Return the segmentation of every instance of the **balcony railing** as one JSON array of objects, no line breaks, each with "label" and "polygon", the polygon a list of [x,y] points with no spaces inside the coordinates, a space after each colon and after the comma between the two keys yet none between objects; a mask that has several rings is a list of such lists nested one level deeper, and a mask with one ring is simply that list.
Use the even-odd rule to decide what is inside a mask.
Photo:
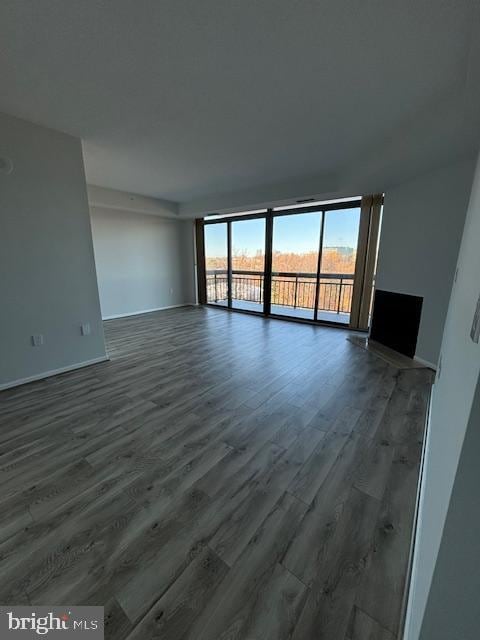
[{"label": "balcony railing", "polygon": [[[316,293],[316,274],[310,273],[278,272],[272,272],[272,289],[271,304],[301,309],[314,309]],[[354,278],[353,274],[329,273],[321,273],[318,300],[318,310],[339,313],[350,313]],[[232,299],[262,304],[264,288],[264,274],[255,271],[241,270],[232,270]],[[228,285],[227,270],[207,270],[207,302],[221,303],[228,300]]]}]

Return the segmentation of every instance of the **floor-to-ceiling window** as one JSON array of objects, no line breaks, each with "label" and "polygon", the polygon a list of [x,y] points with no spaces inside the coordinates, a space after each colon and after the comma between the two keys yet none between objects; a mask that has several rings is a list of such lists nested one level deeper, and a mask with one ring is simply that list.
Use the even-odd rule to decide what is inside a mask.
[{"label": "floor-to-ceiling window", "polygon": [[363,300],[370,299],[373,278],[369,263],[374,265],[378,236],[378,224],[372,224],[379,216],[382,199],[380,195],[289,209],[284,207],[197,221],[197,230],[200,229],[201,247],[199,281],[205,284],[202,302],[239,310],[309,321],[334,323],[359,328],[366,328]]}]

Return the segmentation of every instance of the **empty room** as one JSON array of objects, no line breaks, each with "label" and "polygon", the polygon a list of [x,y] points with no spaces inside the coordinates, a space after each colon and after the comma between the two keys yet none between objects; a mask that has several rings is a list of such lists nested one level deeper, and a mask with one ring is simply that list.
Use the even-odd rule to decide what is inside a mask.
[{"label": "empty room", "polygon": [[258,1],[4,0],[0,10],[0,638],[49,636],[128,640],[478,640],[480,624],[480,511],[478,503],[480,434],[480,7],[474,0],[374,0]]}]

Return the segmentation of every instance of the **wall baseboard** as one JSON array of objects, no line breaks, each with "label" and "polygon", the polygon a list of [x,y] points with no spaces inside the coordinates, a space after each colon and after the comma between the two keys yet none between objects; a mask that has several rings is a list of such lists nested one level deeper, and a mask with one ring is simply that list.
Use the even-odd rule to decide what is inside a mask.
[{"label": "wall baseboard", "polygon": [[33,382],[57,375],[104,362],[111,359],[107,356],[104,356],[97,358],[56,369],[43,372],[24,378],[11,381],[0,385],[0,391],[1,391]]},{"label": "wall baseboard", "polygon": [[129,313],[118,314],[106,316],[102,316],[102,320],[106,321],[114,319],[122,318],[139,315],[165,310],[187,306],[192,306],[193,303],[182,303],[180,304],[172,305],[155,308],[146,309],[137,311],[127,312]]},{"label": "wall baseboard", "polygon": [[430,362],[424,359],[417,356],[416,357],[415,355],[414,360],[427,367],[435,371],[437,370],[437,365]]},{"label": "wall baseboard", "polygon": [[[0,384],[0,392],[12,388],[64,373],[72,371],[110,360],[107,355],[97,358],[60,368],[39,373],[32,376],[10,381],[6,383]],[[107,320],[139,315],[152,312],[188,306],[196,306],[191,302],[144,310],[111,316],[103,317],[102,320]]]}]

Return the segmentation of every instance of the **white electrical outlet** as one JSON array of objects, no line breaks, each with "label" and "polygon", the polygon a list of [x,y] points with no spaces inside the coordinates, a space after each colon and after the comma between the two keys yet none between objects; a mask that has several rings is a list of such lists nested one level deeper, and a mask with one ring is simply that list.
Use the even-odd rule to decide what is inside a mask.
[{"label": "white electrical outlet", "polygon": [[90,335],[91,331],[90,323],[85,323],[81,325],[81,335],[84,336]]},{"label": "white electrical outlet", "polygon": [[32,346],[38,347],[43,345],[44,343],[44,338],[43,334],[35,334],[37,335],[32,335],[31,338]]},{"label": "white electrical outlet", "polygon": [[173,295],[173,288],[170,288],[170,294]]}]

